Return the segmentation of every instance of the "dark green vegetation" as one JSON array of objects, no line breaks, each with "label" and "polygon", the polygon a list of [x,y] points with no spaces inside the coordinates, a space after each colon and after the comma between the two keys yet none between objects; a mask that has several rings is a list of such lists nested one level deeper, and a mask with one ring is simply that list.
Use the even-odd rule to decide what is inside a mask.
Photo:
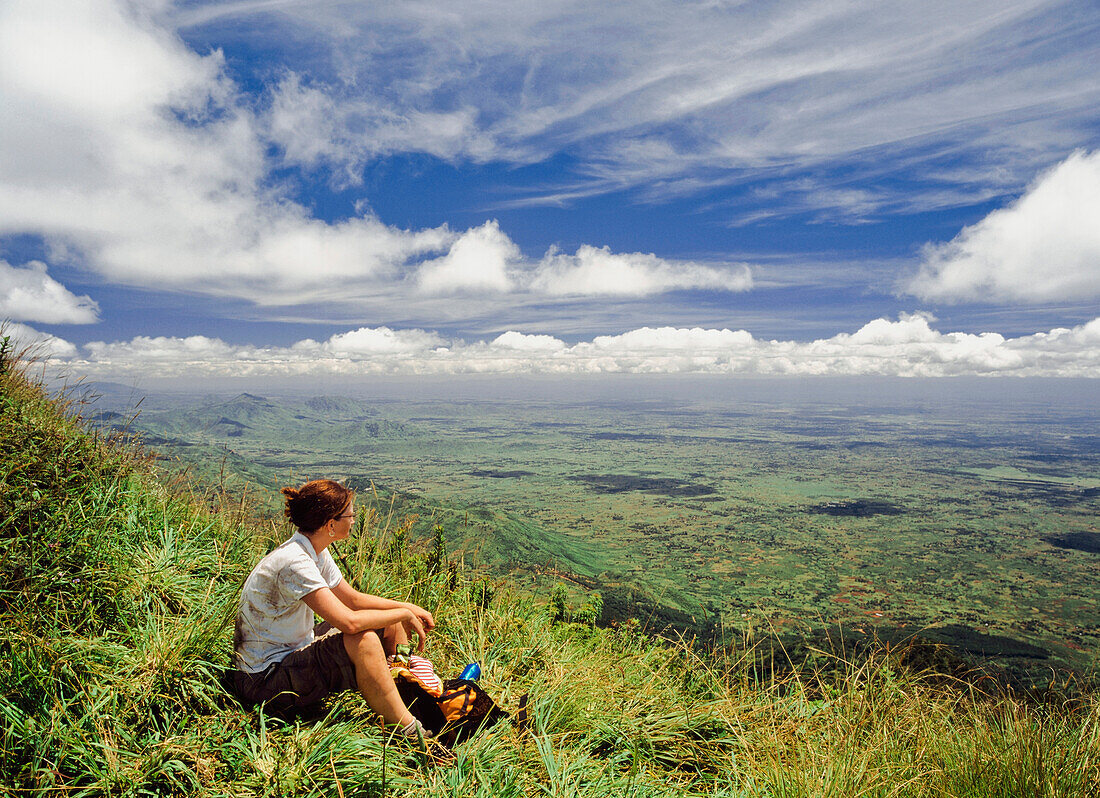
[{"label": "dark green vegetation", "polygon": [[428,648],[441,673],[453,673],[471,659],[485,664],[483,684],[511,710],[522,693],[531,694],[531,727],[524,733],[504,723],[460,749],[456,766],[423,771],[412,751],[389,741],[354,694],[340,698],[322,722],[281,725],[240,709],[220,688],[240,582],[258,556],[286,533],[219,494],[200,503],[161,482],[157,468],[123,441],[110,444],[87,432],[17,372],[0,368],[0,618],[6,630],[0,662],[0,795],[440,796],[883,796],[1087,796],[1100,787],[1100,701],[1085,689],[1028,700],[980,691],[934,673],[914,671],[909,651],[818,652],[820,666],[777,669],[778,649],[757,646],[750,629],[729,648],[711,651],[649,639],[631,622],[611,631],[593,626],[600,602],[575,603],[560,589],[548,608],[516,593],[506,584],[469,574],[447,557],[445,532],[416,543],[409,535],[412,523],[361,497],[359,532],[344,552],[349,580],[431,607],[440,622]]},{"label": "dark green vegetation", "polygon": [[1045,540],[1053,545],[1061,548],[1080,551],[1095,554],[1100,554],[1100,533],[1089,531],[1068,533],[1063,535],[1049,535]]},{"label": "dark green vegetation", "polygon": [[877,515],[900,515],[904,513],[904,509],[888,502],[863,499],[849,501],[829,502],[808,508],[808,511],[833,516],[867,517]]},{"label": "dark green vegetation", "polygon": [[403,513],[420,514],[422,534],[437,520],[449,525],[456,553],[526,584],[545,586],[564,579],[575,596],[598,589],[606,597],[604,623],[632,615],[655,630],[671,624],[692,633],[735,637],[751,626],[798,639],[838,623],[852,634],[899,640],[918,633],[992,658],[1014,678],[1049,678],[1049,667],[1091,670],[1100,656],[1100,613],[1096,519],[1100,504],[1100,444],[1095,413],[1076,405],[1033,401],[867,404],[831,400],[752,402],[689,397],[683,401],[600,400],[388,401],[341,398],[273,398],[244,393],[233,398],[157,398],[130,423],[167,456],[180,458],[216,486],[238,474],[270,488],[312,476],[335,475],[363,488],[372,484]]},{"label": "dark green vegetation", "polygon": [[683,498],[710,495],[716,492],[714,487],[702,484],[695,484],[674,478],[659,478],[621,474],[584,474],[566,477],[570,480],[586,484],[590,489],[599,494],[616,494],[634,491],[654,495],[676,498]]}]

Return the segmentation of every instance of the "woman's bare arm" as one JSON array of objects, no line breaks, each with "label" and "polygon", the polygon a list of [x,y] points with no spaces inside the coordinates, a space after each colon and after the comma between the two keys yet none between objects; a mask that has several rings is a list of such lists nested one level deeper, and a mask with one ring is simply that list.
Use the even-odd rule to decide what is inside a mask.
[{"label": "woman's bare arm", "polygon": [[348,634],[353,634],[369,630],[380,629],[396,624],[401,624],[410,637],[415,634],[418,639],[418,648],[422,650],[426,639],[426,630],[419,616],[407,606],[394,606],[387,608],[356,609],[348,606],[332,589],[321,588],[303,597],[303,601],[319,616],[341,632]]},{"label": "woman's bare arm", "polygon": [[406,602],[400,602],[361,592],[352,588],[345,578],[332,590],[335,596],[349,608],[355,610],[378,610],[407,609],[414,613],[427,631],[433,630],[435,624],[434,618],[430,612],[417,605]]}]

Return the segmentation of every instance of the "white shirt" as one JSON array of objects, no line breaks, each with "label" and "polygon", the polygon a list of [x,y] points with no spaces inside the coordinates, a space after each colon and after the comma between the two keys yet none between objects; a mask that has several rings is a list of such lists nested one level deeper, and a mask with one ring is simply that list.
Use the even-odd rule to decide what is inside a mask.
[{"label": "white shirt", "polygon": [[342,581],[342,576],[327,548],[319,556],[306,536],[298,532],[262,559],[246,579],[242,592],[234,640],[238,667],[245,672],[259,673],[291,652],[309,645],[314,639],[314,613],[301,598],[321,588],[334,588]]}]

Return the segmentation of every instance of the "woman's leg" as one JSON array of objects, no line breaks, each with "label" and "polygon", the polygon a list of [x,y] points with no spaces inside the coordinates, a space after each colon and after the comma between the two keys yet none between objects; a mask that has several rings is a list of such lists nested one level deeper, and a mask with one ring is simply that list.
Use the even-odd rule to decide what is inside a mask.
[{"label": "woman's leg", "polygon": [[376,632],[371,630],[365,632],[343,635],[344,646],[355,667],[356,678],[359,690],[371,708],[383,718],[386,723],[405,726],[414,719],[401,699],[389,669],[383,644]]},{"label": "woman's leg", "polygon": [[383,647],[386,655],[389,656],[396,654],[397,646],[407,643],[409,639],[407,632],[402,624],[396,623],[383,629]]}]

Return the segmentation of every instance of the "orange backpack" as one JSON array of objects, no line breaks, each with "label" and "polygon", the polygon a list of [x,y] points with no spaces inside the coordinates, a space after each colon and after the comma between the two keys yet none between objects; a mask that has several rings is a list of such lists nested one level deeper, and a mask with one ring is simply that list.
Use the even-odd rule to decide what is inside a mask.
[{"label": "orange backpack", "polygon": [[409,710],[438,741],[448,746],[453,746],[468,739],[482,729],[489,727],[509,715],[500,709],[486,691],[473,681],[461,679],[449,679],[444,681],[442,695],[434,697],[415,681],[398,677],[396,681],[397,688]]}]

